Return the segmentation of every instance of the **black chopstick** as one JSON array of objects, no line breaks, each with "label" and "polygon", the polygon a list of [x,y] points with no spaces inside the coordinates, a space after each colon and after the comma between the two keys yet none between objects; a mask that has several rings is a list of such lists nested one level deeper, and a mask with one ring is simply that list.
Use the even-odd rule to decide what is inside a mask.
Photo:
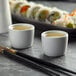
[{"label": "black chopstick", "polygon": [[[28,59],[40,64],[44,65],[49,68],[53,69],[57,71],[67,75],[68,76],[72,76],[66,72],[68,72],[76,75],[76,72],[74,72],[70,70],[59,66],[51,63],[52,62],[47,62],[41,59],[33,57],[23,53],[16,51],[16,54],[20,56]],[[61,70],[56,70],[59,69]]]},{"label": "black chopstick", "polygon": [[7,56],[9,58],[17,61],[23,64],[35,69],[46,74],[50,76],[60,76],[60,75],[53,71],[48,69],[49,68],[47,68],[36,63],[28,59],[27,59],[15,54],[13,54],[5,50],[3,50],[3,55]]}]

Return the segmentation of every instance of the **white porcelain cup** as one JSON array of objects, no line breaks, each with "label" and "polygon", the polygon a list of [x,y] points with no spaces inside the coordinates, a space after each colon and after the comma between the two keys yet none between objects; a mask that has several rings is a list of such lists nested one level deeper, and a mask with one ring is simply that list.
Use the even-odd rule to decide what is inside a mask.
[{"label": "white porcelain cup", "polygon": [[[13,24],[9,26],[9,36],[10,42],[12,47],[18,49],[22,49],[30,47],[33,45],[34,35],[34,31],[35,27],[31,24],[20,23],[18,24]],[[20,30],[15,30],[13,29],[15,25],[16,26],[20,26],[18,25],[30,27],[30,29]]]},{"label": "white porcelain cup", "polygon": [[[42,42],[42,47],[45,55],[53,57],[60,56],[64,55],[66,50],[67,50],[68,40],[68,33],[64,32],[65,31],[53,30],[49,30],[51,31],[46,31],[41,34]],[[49,37],[45,35],[49,32],[50,33],[56,33],[65,34],[62,36],[49,36]]]}]

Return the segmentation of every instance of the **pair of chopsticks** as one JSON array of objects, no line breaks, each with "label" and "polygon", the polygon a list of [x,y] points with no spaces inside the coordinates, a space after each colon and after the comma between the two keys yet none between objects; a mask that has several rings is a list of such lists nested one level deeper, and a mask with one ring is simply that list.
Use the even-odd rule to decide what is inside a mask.
[{"label": "pair of chopsticks", "polygon": [[[45,67],[40,65],[41,64],[38,64],[35,62],[27,58],[25,58],[21,56],[23,54],[22,52],[21,55],[20,54],[19,56],[20,52],[17,52],[16,50],[5,48],[1,50],[1,47],[0,49],[1,53],[5,56],[13,60],[15,60],[20,63],[32,68],[44,73],[48,75],[49,76],[60,76],[60,75],[52,70],[49,70],[49,69]],[[26,56],[26,55],[25,54],[25,56]]]},{"label": "pair of chopsticks", "polygon": [[4,47],[0,47],[0,49],[3,54],[4,55],[10,58],[14,59],[23,64],[35,69],[46,74],[50,76],[60,76],[60,73],[64,74],[66,76],[73,76],[70,74],[76,74],[76,72],[74,72],[65,68],[59,66],[45,61],[41,59],[36,58],[23,53],[19,52],[15,50]]}]

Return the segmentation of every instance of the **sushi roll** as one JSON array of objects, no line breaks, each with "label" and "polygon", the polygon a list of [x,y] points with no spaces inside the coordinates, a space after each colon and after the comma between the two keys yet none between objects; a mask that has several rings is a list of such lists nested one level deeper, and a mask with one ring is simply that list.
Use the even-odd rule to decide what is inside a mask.
[{"label": "sushi roll", "polygon": [[29,3],[21,5],[19,11],[19,12],[21,15],[22,16],[27,17],[28,11],[35,3],[31,2],[29,2]]},{"label": "sushi roll", "polygon": [[39,9],[43,7],[43,5],[39,4],[35,4],[35,5],[31,7],[28,11],[28,13],[27,17],[32,19],[36,19],[35,18],[36,13],[40,10]]},{"label": "sushi roll", "polygon": [[63,15],[62,11],[56,8],[52,8],[52,10],[51,10],[49,15],[47,19],[48,22],[52,24],[54,21],[63,17]]},{"label": "sushi roll", "polygon": [[50,12],[51,8],[47,7],[44,7],[40,9],[39,10],[36,14],[35,17],[35,19],[43,22],[46,22],[46,20]]},{"label": "sushi roll", "polygon": [[69,28],[75,28],[75,25],[73,19],[72,20],[71,16],[67,16],[66,20],[64,21],[66,21],[66,25],[65,26]]},{"label": "sushi roll", "polygon": [[53,22],[53,25],[64,27],[73,28],[75,28],[74,22],[70,16],[69,15],[65,15],[64,17]]},{"label": "sushi roll", "polygon": [[20,14],[18,12],[18,10],[23,3],[24,2],[17,2],[14,8],[14,11],[12,11],[16,14]]},{"label": "sushi roll", "polygon": [[10,1],[10,6],[11,12],[17,14],[18,12],[18,10],[23,3],[27,4],[25,3],[28,1],[12,1],[11,3]]}]

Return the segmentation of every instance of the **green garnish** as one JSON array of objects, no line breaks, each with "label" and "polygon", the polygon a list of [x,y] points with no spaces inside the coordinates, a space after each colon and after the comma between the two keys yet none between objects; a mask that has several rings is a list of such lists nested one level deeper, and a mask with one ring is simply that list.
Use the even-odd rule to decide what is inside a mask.
[{"label": "green garnish", "polygon": [[75,28],[75,25],[71,23],[70,23],[66,25],[68,28]]},{"label": "green garnish", "polygon": [[47,17],[49,13],[47,10],[45,10],[41,12],[39,16],[39,20],[41,21],[45,21],[45,20]]}]

